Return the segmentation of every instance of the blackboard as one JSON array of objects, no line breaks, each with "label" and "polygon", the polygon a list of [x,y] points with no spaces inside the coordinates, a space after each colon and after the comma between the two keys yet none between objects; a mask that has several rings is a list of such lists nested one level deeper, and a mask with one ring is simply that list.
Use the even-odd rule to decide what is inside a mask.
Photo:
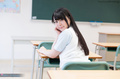
[{"label": "blackboard", "polygon": [[73,16],[76,22],[77,21],[87,22],[94,21],[102,22],[113,23],[120,23],[120,0],[32,0],[32,19],[41,20],[51,20],[52,13],[58,8],[63,7],[67,8],[71,13]]}]

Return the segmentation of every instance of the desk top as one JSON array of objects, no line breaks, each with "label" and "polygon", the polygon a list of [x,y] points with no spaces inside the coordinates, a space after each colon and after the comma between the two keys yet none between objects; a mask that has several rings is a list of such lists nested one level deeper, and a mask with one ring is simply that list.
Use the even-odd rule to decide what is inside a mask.
[{"label": "desk top", "polygon": [[48,70],[48,74],[50,78],[51,79],[118,79],[120,72],[120,71],[116,71],[106,70]]},{"label": "desk top", "polygon": [[120,33],[110,33],[98,32],[101,34],[112,35],[120,35]]},{"label": "desk top", "polygon": [[[94,53],[90,52],[89,57],[91,59],[102,59],[102,56],[98,55]],[[40,53],[38,49],[37,50],[37,51],[40,57],[43,58],[48,58],[50,57],[43,55],[45,54]],[[58,58],[58,57],[57,56],[57,58]]]},{"label": "desk top", "polygon": [[93,43],[93,44],[104,47],[118,47],[120,44],[120,43]]},{"label": "desk top", "polygon": [[[38,46],[41,42],[44,42],[42,41],[31,41],[31,42],[34,46]],[[53,42],[53,40],[45,40],[47,41],[43,41],[46,42]]]}]

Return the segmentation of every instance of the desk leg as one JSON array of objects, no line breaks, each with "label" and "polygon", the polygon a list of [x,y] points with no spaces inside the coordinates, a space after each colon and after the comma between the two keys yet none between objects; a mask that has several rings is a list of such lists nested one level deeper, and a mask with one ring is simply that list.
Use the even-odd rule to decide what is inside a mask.
[{"label": "desk leg", "polygon": [[96,44],[95,49],[95,54],[97,52],[97,48],[98,46]]},{"label": "desk leg", "polygon": [[98,54],[102,56],[102,59],[98,59],[101,61],[104,61],[105,57],[105,54],[104,56],[105,53],[102,53],[102,47],[100,46],[98,46]]},{"label": "desk leg", "polygon": [[100,56],[101,47],[102,46],[98,46],[98,53]]},{"label": "desk leg", "polygon": [[13,74],[14,62],[14,39],[12,42],[12,51],[11,64],[11,71]]},{"label": "desk leg", "polygon": [[37,66],[36,69],[36,78],[34,79],[38,79],[38,75],[39,65],[39,59],[40,61],[39,56],[38,54]]},{"label": "desk leg", "polygon": [[31,79],[33,79],[34,72],[34,68],[35,56],[36,50],[36,46],[32,47],[34,48],[33,53],[33,55],[32,66]]},{"label": "desk leg", "polygon": [[[96,54],[100,55],[99,51],[100,53],[100,51],[99,47],[100,48],[97,44],[95,47],[95,54]],[[93,59],[93,61],[98,61],[100,59]]]},{"label": "desk leg", "polygon": [[40,61],[40,74],[39,79],[42,79],[43,77],[43,70],[44,62],[44,58],[41,58]]}]

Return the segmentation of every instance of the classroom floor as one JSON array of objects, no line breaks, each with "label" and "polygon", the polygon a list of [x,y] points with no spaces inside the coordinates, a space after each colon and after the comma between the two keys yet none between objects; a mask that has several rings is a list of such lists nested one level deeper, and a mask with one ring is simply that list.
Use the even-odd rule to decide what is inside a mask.
[{"label": "classroom floor", "polygon": [[[20,74],[23,76],[19,77],[0,77],[0,79],[31,79],[31,74],[32,64],[32,60],[16,60],[14,61],[15,65],[14,70],[14,74]],[[11,60],[0,60],[0,75],[3,74],[11,74]],[[50,79],[47,73],[47,70],[53,70],[56,68],[44,68],[44,73],[43,71],[44,76],[43,74],[43,79]],[[37,78],[36,77],[36,73],[34,73],[33,79]],[[36,72],[36,69],[34,69],[34,72]],[[59,70],[59,69],[60,68],[56,69]]]},{"label": "classroom floor", "polygon": [[[14,67],[14,74],[20,74],[23,76],[19,77],[0,77],[0,79],[31,79],[31,72],[32,64],[32,60],[15,60],[15,64],[17,64],[15,66],[17,67]],[[0,74],[11,74],[11,61],[9,60],[0,60]],[[54,68],[44,68],[44,72],[43,79],[50,79],[47,73],[47,70],[54,70]],[[32,79],[35,79],[35,72],[34,74],[34,78]],[[37,69],[33,70],[36,71],[36,70]]]}]

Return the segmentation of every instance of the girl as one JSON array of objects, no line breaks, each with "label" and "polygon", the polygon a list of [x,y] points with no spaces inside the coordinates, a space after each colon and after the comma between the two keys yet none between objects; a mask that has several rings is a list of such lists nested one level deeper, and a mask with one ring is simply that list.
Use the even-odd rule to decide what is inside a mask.
[{"label": "girl", "polygon": [[54,58],[58,56],[59,54],[60,60],[60,67],[61,69],[63,65],[68,62],[90,62],[87,55],[89,55],[89,50],[84,39],[77,26],[70,12],[65,8],[60,8],[56,10],[55,11],[52,16],[52,21],[55,25],[55,30],[57,33],[57,38],[54,42],[52,46],[52,49],[50,50],[46,50],[46,48],[42,47],[38,50],[42,53],[51,58]]}]

